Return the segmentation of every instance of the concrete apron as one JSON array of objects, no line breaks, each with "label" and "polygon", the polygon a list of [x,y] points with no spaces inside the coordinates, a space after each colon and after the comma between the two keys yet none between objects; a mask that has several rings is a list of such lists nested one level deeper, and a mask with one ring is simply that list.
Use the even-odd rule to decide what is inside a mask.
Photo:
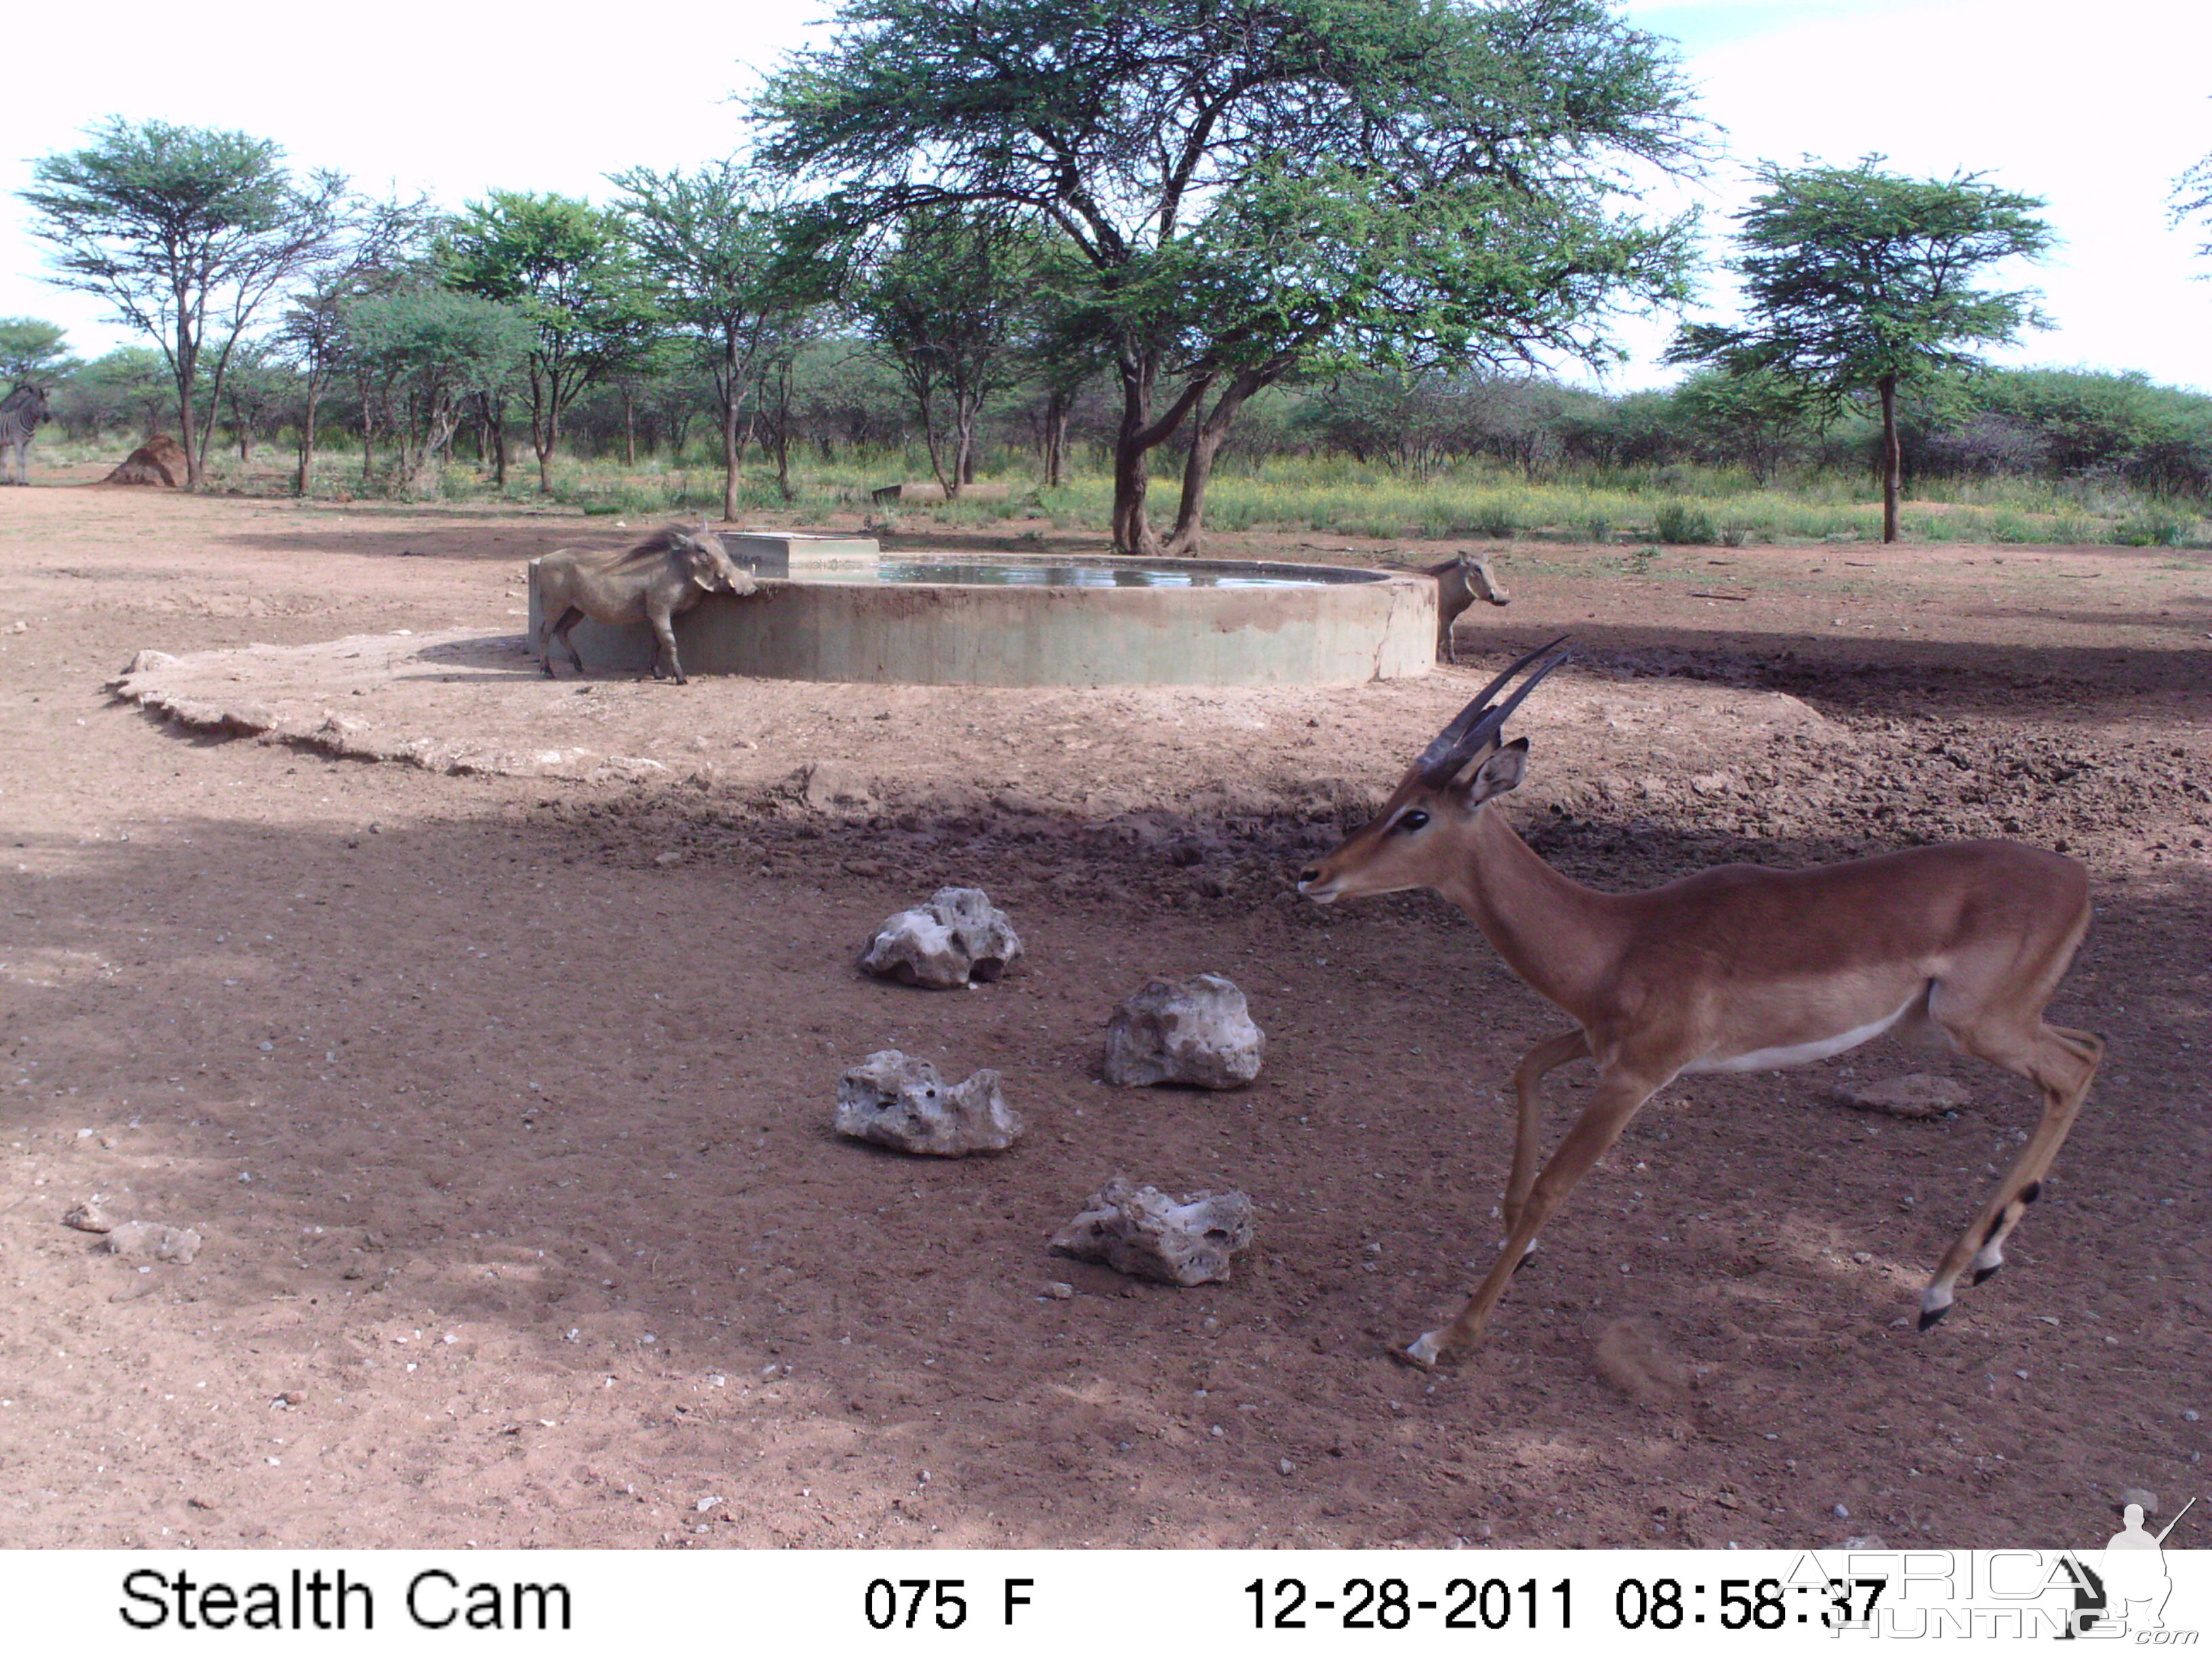
[{"label": "concrete apron", "polygon": [[[1425,674],[1435,659],[1437,586],[1426,576],[1391,575],[1306,587],[1060,587],[763,580],[755,596],[708,595],[674,623],[685,672],[836,682],[999,685],[1186,684],[1230,685],[1342,685]],[[641,673],[650,670],[654,644],[649,624],[611,625],[585,620],[570,635],[591,673]],[[530,568],[529,622],[534,647],[543,620],[535,563]],[[556,647],[555,673],[574,672]]]}]

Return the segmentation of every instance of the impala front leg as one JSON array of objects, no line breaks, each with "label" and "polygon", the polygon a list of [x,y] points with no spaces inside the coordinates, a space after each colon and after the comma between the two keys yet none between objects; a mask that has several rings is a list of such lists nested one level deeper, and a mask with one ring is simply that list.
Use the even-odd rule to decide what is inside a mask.
[{"label": "impala front leg", "polygon": [[1644,1102],[1665,1082],[1615,1070],[1601,1073],[1595,1097],[1539,1174],[1499,1255],[1467,1304],[1448,1327],[1424,1334],[1404,1351],[1409,1358],[1424,1365],[1432,1365],[1442,1357],[1466,1351],[1476,1342],[1524,1254],[1530,1249],[1547,1218],[1619,1138]]}]

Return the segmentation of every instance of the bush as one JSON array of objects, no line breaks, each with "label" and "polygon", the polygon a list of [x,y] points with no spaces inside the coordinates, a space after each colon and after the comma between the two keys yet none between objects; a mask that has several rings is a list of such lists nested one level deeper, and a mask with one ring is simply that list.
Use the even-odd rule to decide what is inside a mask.
[{"label": "bush", "polygon": [[2187,544],[2196,527],[2194,518],[2179,512],[2165,502],[2153,501],[2145,503],[2120,521],[2113,529],[2113,539],[2120,545],[2141,547],[2145,546],[2177,547]]},{"label": "bush", "polygon": [[1710,544],[1716,540],[1716,533],[1710,517],[1701,505],[1676,500],[1661,504],[1655,516],[1655,534],[1659,542],[1668,544]]},{"label": "bush", "polygon": [[1518,518],[1511,505],[1506,501],[1494,500],[1483,503],[1474,515],[1473,528],[1496,539],[1510,539],[1519,527]]}]

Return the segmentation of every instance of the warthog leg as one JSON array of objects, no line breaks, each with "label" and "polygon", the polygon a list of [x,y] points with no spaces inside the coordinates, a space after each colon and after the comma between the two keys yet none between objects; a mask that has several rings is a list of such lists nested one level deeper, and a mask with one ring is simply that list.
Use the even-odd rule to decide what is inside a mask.
[{"label": "warthog leg", "polygon": [[569,630],[585,617],[585,612],[572,605],[566,608],[557,618],[546,625],[541,635],[541,665],[547,678],[556,678],[552,665],[551,647],[556,639],[565,648],[577,672],[580,675],[584,671],[580,654],[569,637]]},{"label": "warthog leg", "polygon": [[688,683],[681,665],[672,628],[672,613],[666,611],[655,611],[649,613],[649,619],[656,635],[658,644],[653,666],[653,678],[661,679],[660,659],[665,655],[672,671],[674,682],[680,686]]}]

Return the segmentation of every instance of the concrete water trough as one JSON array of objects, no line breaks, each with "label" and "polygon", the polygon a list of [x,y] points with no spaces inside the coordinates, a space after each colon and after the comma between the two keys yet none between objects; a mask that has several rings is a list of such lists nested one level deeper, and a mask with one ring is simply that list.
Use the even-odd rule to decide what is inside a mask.
[{"label": "concrete water trough", "polygon": [[[870,539],[725,532],[732,557],[763,578],[758,594],[708,596],[674,623],[686,672],[832,682],[1000,685],[1173,684],[1347,684],[1425,674],[1435,658],[1437,586],[1426,577],[1302,564],[929,553],[880,555]],[[646,672],[652,664],[653,638],[646,623],[617,628],[586,620],[570,634],[591,673]],[[542,619],[535,564],[530,569],[529,622],[534,643]]]}]

